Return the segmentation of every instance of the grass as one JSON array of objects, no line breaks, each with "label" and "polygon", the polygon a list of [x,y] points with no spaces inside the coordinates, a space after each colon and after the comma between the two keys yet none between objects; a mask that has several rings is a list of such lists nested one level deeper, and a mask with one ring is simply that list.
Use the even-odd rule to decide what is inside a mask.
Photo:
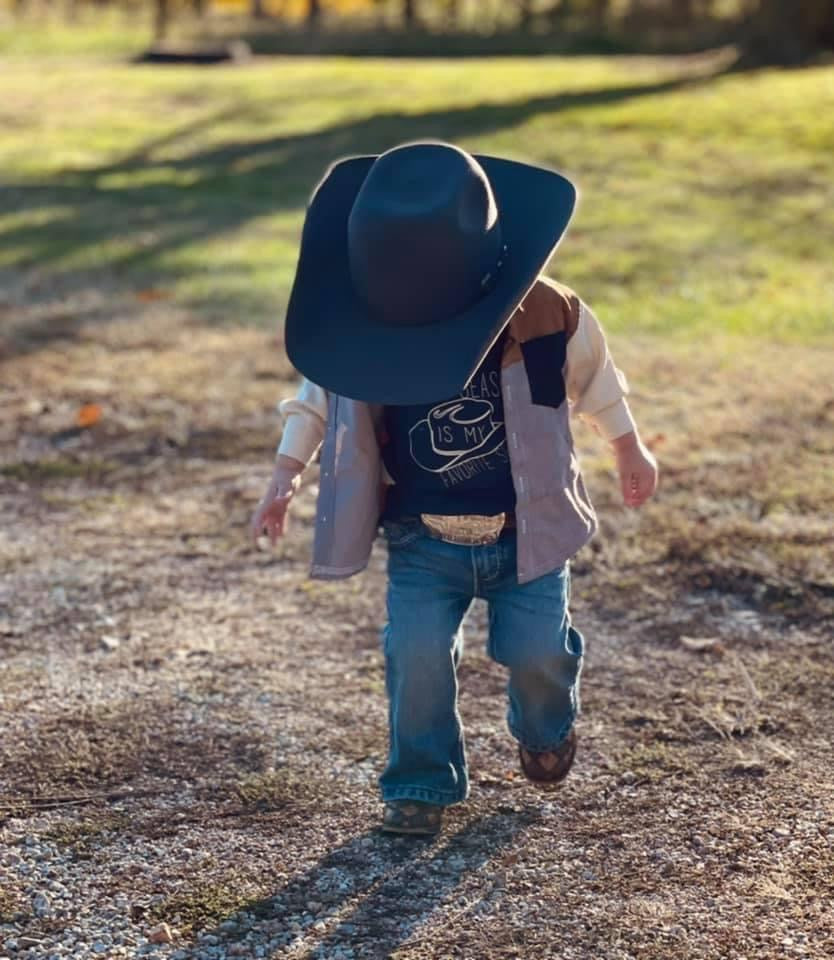
[{"label": "grass", "polygon": [[195,931],[206,930],[223,921],[241,909],[255,915],[268,912],[268,904],[253,897],[242,889],[251,879],[244,876],[232,876],[224,882],[199,881],[184,891],[173,894],[148,910],[146,919],[150,924],[159,921],[173,921],[180,934],[188,935]]},{"label": "grass", "polygon": [[0,161],[5,189],[0,192],[0,273],[22,279],[28,300],[80,295],[103,285],[172,299],[213,320],[275,325],[289,294],[306,198],[328,164],[343,154],[381,151],[403,140],[433,136],[456,141],[471,150],[526,158],[560,168],[579,184],[582,200],[571,230],[550,269],[592,303],[610,331],[702,337],[716,333],[804,340],[832,334],[834,293],[834,129],[823,120],[834,107],[834,68],[730,74],[708,60],[555,58],[406,61],[328,59],[256,60],[251,66],[219,69],[137,67],[102,57],[38,57],[20,53],[7,57],[0,85]]},{"label": "grass", "polygon": [[44,839],[68,849],[83,853],[92,845],[110,833],[119,833],[131,827],[130,819],[123,813],[106,813],[98,812],[94,818],[84,818],[76,821],[66,820],[59,820],[42,834]]}]

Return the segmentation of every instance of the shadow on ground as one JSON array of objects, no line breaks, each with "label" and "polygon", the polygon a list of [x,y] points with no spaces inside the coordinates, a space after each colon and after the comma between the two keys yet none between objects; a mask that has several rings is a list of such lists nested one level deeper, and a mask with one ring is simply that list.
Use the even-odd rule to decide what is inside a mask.
[{"label": "shadow on ground", "polygon": [[[417,927],[448,902],[465,877],[484,868],[491,860],[505,852],[541,815],[535,810],[504,809],[468,823],[446,840],[390,836],[374,830],[358,835],[333,851],[274,895],[248,904],[242,910],[258,917],[247,939],[257,938],[259,926],[279,919],[291,925],[291,918],[307,912],[310,901],[321,904],[315,922],[325,925],[314,929],[311,924],[285,933],[287,949],[296,941],[293,949],[307,960],[330,955],[339,947],[349,947],[361,955],[365,944],[387,956],[412,935]],[[228,946],[236,939],[220,924],[211,932]],[[316,937],[316,946],[302,944],[306,933]]]},{"label": "shadow on ground", "polygon": [[[191,244],[238,230],[256,217],[302,208],[319,178],[334,159],[347,155],[381,152],[400,142],[424,138],[456,140],[481,136],[522,124],[536,115],[555,115],[573,108],[591,109],[708,82],[723,73],[723,67],[705,76],[702,68],[665,81],[546,95],[503,103],[409,114],[401,111],[373,115],[308,133],[241,141],[194,151],[174,159],[157,157],[161,149],[170,149],[229,117],[227,109],[143,145],[116,163],[60,172],[40,180],[11,183],[5,187],[6,208],[30,213],[57,207],[47,230],[39,223],[21,223],[0,233],[0,255],[15,267],[55,276],[64,295],[88,289],[90,280],[81,270],[62,271],[62,257],[83,255],[85,250],[101,248],[100,269],[152,278],[155,286],[182,273],[165,256]],[[5,346],[10,353],[37,350],[55,336],[65,339],[83,320],[76,322],[74,316],[56,317],[54,310],[28,320],[26,335]],[[86,319],[107,323],[107,309],[87,309]],[[184,184],[155,182],[154,169]],[[129,185],[111,186],[112,178]]]}]

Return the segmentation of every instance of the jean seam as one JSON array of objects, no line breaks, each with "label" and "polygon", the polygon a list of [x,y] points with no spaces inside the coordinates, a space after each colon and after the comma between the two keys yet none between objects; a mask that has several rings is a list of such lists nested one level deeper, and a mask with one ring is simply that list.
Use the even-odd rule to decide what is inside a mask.
[{"label": "jean seam", "polygon": [[486,646],[488,655],[492,661],[497,662],[495,654],[495,614],[493,604],[489,603],[488,607],[487,624],[487,642]]},{"label": "jean seam", "polygon": [[460,802],[466,799],[468,792],[468,787],[458,791],[446,791],[414,785],[405,785],[383,790],[383,801],[398,800],[424,800],[428,802],[436,802],[442,805]]}]

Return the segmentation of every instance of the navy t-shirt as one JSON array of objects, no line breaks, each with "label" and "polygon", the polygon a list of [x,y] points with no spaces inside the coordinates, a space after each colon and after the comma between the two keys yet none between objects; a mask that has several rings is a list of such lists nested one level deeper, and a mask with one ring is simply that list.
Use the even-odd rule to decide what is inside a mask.
[{"label": "navy t-shirt", "polygon": [[493,515],[514,509],[515,497],[507,446],[501,389],[501,359],[506,331],[493,346],[467,388],[461,394],[438,403],[385,407],[384,415],[387,440],[382,449],[384,464],[395,483],[388,491],[384,517],[390,519],[427,513],[446,515]]}]

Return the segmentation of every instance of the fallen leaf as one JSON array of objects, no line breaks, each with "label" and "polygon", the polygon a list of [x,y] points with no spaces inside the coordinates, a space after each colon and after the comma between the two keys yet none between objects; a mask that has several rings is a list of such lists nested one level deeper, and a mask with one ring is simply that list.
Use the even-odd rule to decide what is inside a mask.
[{"label": "fallen leaf", "polygon": [[147,936],[150,942],[159,944],[164,943],[172,943],[174,939],[172,931],[168,924],[163,922],[148,932]]},{"label": "fallen leaf", "polygon": [[151,302],[170,298],[170,294],[166,291],[154,288],[149,288],[136,292],[136,298],[142,302]]},{"label": "fallen leaf", "polygon": [[76,418],[77,425],[81,428],[88,428],[94,425],[100,421],[103,413],[101,406],[97,404],[92,403],[83,405],[78,411]]}]

